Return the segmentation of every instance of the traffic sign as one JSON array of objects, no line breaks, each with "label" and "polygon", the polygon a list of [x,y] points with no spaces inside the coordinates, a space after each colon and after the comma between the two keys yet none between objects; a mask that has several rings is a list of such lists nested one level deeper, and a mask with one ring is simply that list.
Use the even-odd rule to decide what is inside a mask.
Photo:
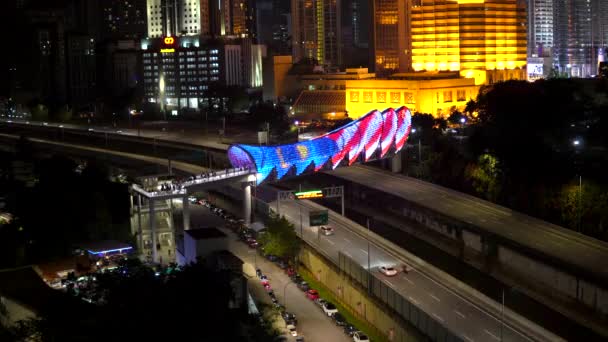
[{"label": "traffic sign", "polygon": [[318,226],[327,225],[329,221],[329,217],[328,210],[321,210],[319,211],[310,211],[309,214],[309,224],[311,227],[314,226]]}]

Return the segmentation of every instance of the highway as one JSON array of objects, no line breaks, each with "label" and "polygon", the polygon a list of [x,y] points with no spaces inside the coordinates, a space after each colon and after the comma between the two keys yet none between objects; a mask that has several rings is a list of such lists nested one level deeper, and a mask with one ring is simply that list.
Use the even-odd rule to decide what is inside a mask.
[{"label": "highway", "polygon": [[333,176],[393,195],[424,207],[431,208],[438,213],[470,224],[504,239],[539,252],[571,267],[586,271],[590,277],[600,277],[604,282],[608,282],[608,263],[604,262],[608,256],[608,245],[600,241],[509,209],[450,189],[404,176],[364,166],[357,166],[345,168],[339,168],[329,173]]},{"label": "highway", "polygon": [[[531,341],[507,325],[503,326],[499,320],[486,313],[487,308],[476,305],[462,297],[462,288],[467,287],[453,279],[449,286],[458,287],[458,294],[425,275],[431,266],[418,259],[416,263],[408,259],[409,263],[416,268],[416,271],[390,279],[380,278],[387,284],[401,293],[444,325],[467,341],[485,341],[500,340],[501,332],[503,341]],[[337,250],[342,250],[367,268],[367,242],[357,231],[362,228],[355,223],[331,212],[330,222],[336,229],[336,234],[329,237],[320,237],[317,242],[317,233],[307,226],[303,238],[328,256],[330,260],[337,262]],[[30,139],[37,143],[115,155],[127,158],[166,165],[167,161],[163,159],[72,144],[40,139]],[[529,322],[506,309],[505,314],[505,322],[524,322],[523,326],[529,326],[528,332],[534,334],[534,340],[560,341],[558,337]],[[397,264],[404,260],[397,260],[395,256],[387,254],[384,247],[370,246],[372,269],[381,264]],[[292,202],[283,205],[281,211],[289,217],[296,225],[296,232],[299,232],[299,208]],[[174,163],[173,167],[192,174],[201,173],[203,168],[185,163]],[[303,213],[307,213],[310,208],[318,205],[306,201],[303,208]],[[14,135],[1,134],[1,136],[17,139]],[[488,301],[488,305],[496,305],[496,302]]]},{"label": "highway", "polygon": [[[401,272],[396,277],[386,277],[377,271],[377,267],[381,265],[400,265],[405,261],[387,253],[384,249],[374,245],[370,245],[370,265],[374,275],[407,298],[453,332],[470,342],[475,341],[531,341],[535,339],[559,342],[560,338],[545,331],[533,339],[523,335],[509,326],[501,324],[501,320],[487,313],[487,309],[474,304],[440,283],[426,275],[424,269],[431,266],[422,263],[416,264],[411,260],[407,260],[408,264],[414,267],[414,271],[405,274]],[[359,262],[363,267],[367,268],[368,256],[368,240],[352,228],[358,225],[362,229],[358,224],[330,211],[330,224],[335,230],[334,235],[326,236],[319,234],[316,227],[309,227],[307,220],[309,210],[318,210],[324,208],[309,201],[281,202],[280,213],[288,218],[294,224],[296,233],[300,235],[300,205],[304,219],[302,223],[303,239],[316,248],[334,263],[338,264],[338,251],[342,251],[347,256]],[[276,208],[276,203],[271,203],[271,208]],[[513,317],[513,313],[509,312],[508,316]]]}]

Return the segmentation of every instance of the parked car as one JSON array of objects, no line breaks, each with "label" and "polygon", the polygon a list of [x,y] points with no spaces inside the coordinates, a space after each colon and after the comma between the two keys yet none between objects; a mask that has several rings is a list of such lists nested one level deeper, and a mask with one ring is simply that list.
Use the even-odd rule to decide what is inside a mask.
[{"label": "parked car", "polygon": [[314,302],[321,307],[323,307],[325,305],[326,301],[324,299],[320,298],[319,298],[314,301]]},{"label": "parked car", "polygon": [[264,257],[268,258],[266,259],[272,262],[275,262],[278,258],[277,256],[270,254],[269,254]]},{"label": "parked car", "polygon": [[260,277],[262,285],[268,284],[269,282],[269,281],[266,275],[261,275],[261,277]]},{"label": "parked car", "polygon": [[328,302],[326,302],[322,307],[323,310],[327,316],[331,316],[330,317],[338,312],[337,308],[332,303]]},{"label": "parked car", "polygon": [[264,289],[268,292],[272,291],[272,288],[270,284],[269,283],[265,283],[267,284],[264,284]]},{"label": "parked car", "polygon": [[309,286],[307,282],[306,281],[302,281],[297,284],[298,288],[299,288],[303,291],[305,292],[309,290]]},{"label": "parked car", "polygon": [[286,273],[290,278],[294,275],[295,275],[296,272],[294,268],[293,267],[289,267],[285,270],[286,272]]},{"label": "parked car", "polygon": [[290,324],[297,325],[297,320],[296,315],[288,312],[283,312],[282,316],[286,323],[286,324]]},{"label": "parked car", "polygon": [[398,272],[397,269],[391,266],[380,266],[379,269],[380,273],[384,274],[386,276],[393,276],[397,275]]},{"label": "parked car", "polygon": [[336,325],[341,326],[345,326],[347,323],[345,318],[338,312],[334,314],[333,315],[332,317]]},{"label": "parked car", "polygon": [[290,277],[295,284],[296,282],[296,284],[302,281],[302,277],[299,274],[295,273],[294,275]]},{"label": "parked car", "polygon": [[304,338],[300,336],[301,337],[297,337],[296,339],[296,342],[304,342]]},{"label": "parked car", "polygon": [[344,333],[351,337],[352,337],[354,333],[358,331],[353,325],[347,324],[344,327]]},{"label": "parked car", "polygon": [[252,238],[247,240],[247,243],[249,247],[254,249],[255,248],[259,245],[258,242],[254,239]]},{"label": "parked car", "polygon": [[289,324],[288,326],[287,324],[287,330],[289,331],[290,335],[295,337],[296,336],[298,335],[296,328],[293,324]]},{"label": "parked car", "polygon": [[412,268],[411,266],[407,264],[403,264],[402,267],[402,269],[404,273],[408,273],[412,271],[413,270],[413,266]]},{"label": "parked car", "polygon": [[334,233],[334,229],[332,227],[328,226],[322,226],[321,225],[320,230],[322,234],[327,236],[335,234]]},{"label": "parked car", "polygon": [[353,341],[356,342],[368,342],[370,341],[368,337],[363,333],[359,331],[358,331],[353,334]]},{"label": "parked car", "polygon": [[279,259],[277,262],[277,265],[282,269],[286,269],[288,266],[287,262],[286,262],[283,260]]},{"label": "parked car", "polygon": [[307,299],[308,297],[311,300],[315,300],[319,298],[319,296],[318,291],[314,289],[311,289],[306,292]]}]

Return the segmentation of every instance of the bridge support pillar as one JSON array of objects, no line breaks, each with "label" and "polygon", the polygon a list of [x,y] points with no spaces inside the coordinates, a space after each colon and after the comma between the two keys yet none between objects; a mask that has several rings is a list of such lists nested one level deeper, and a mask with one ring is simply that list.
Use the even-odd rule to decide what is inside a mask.
[{"label": "bridge support pillar", "polygon": [[391,171],[394,173],[401,173],[403,168],[402,165],[402,152],[398,152],[398,153],[394,155],[391,159]]},{"label": "bridge support pillar", "polygon": [[183,219],[183,227],[184,231],[186,230],[190,230],[190,220],[189,205],[189,201],[187,196],[183,198],[183,205],[182,209]]},{"label": "bridge support pillar", "polygon": [[248,183],[243,183],[244,187],[243,196],[243,217],[246,225],[250,224],[251,222],[251,200],[252,202],[251,195],[251,183],[247,182]]},{"label": "bridge support pillar", "polygon": [[141,252],[143,252],[144,247],[143,236],[141,211],[142,201],[142,197],[138,193],[137,198],[137,205],[138,225],[138,248],[141,254]]},{"label": "bridge support pillar", "polygon": [[152,256],[154,264],[159,262],[158,253],[158,245],[156,227],[156,216],[154,200],[151,197],[149,200],[149,219],[152,241]]}]

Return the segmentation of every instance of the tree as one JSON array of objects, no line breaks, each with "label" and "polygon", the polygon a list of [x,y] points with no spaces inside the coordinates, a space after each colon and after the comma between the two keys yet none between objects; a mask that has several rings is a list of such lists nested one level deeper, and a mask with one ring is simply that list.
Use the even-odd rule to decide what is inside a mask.
[{"label": "tree", "polygon": [[290,259],[294,259],[298,253],[300,248],[300,242],[294,230],[294,225],[289,222],[284,216],[271,215],[266,223],[266,229],[260,237],[259,241],[265,253],[275,255],[282,258]]},{"label": "tree", "polygon": [[501,192],[502,188],[501,170],[499,160],[495,157],[489,154],[484,154],[479,157],[477,163],[469,165],[466,170],[466,176],[471,182],[476,193],[484,198],[496,202]]},{"label": "tree", "polygon": [[69,122],[72,118],[72,110],[67,106],[61,106],[54,114],[54,120],[60,122]]},{"label": "tree", "polygon": [[466,118],[464,115],[464,114],[457,110],[456,110],[452,112],[448,118],[448,122],[453,125],[460,125],[462,124],[461,120],[464,119],[466,120]]},{"label": "tree", "polygon": [[39,121],[47,121],[49,117],[48,111],[48,107],[42,104],[38,103],[30,107],[31,116],[32,120]]}]

